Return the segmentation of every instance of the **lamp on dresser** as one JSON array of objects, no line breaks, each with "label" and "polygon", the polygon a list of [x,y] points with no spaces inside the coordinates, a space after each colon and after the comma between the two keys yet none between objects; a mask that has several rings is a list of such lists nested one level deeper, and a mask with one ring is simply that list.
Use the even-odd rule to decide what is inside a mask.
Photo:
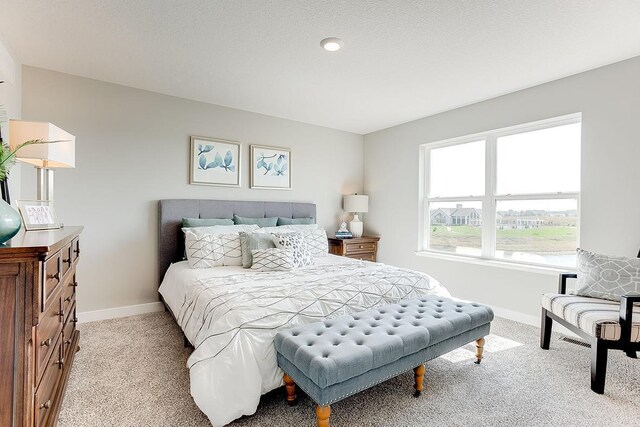
[{"label": "lamp on dresser", "polygon": [[347,212],[353,213],[353,218],[349,224],[350,231],[355,239],[363,236],[363,222],[358,218],[358,213],[364,213],[368,212],[368,208],[369,196],[355,194],[344,196],[343,203],[343,210]]},{"label": "lamp on dresser", "polygon": [[53,174],[55,168],[75,168],[75,136],[50,123],[44,122],[33,122],[17,120],[9,120],[10,144],[12,150],[25,141],[37,140],[42,141],[52,141],[48,143],[30,145],[21,149],[15,158],[20,161],[34,165],[37,170],[37,200],[53,200],[54,179]]}]

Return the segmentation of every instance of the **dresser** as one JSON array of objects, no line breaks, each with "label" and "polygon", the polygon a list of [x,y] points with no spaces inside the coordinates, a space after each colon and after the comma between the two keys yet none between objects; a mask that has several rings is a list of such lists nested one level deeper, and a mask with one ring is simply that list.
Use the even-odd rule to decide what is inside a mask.
[{"label": "dresser", "polygon": [[359,238],[345,239],[329,238],[329,253],[336,255],[373,262],[376,262],[379,237],[365,236]]},{"label": "dresser", "polygon": [[57,230],[21,232],[4,245],[0,245],[0,426],[26,427],[52,426],[56,424],[68,378],[75,354],[78,349],[79,333],[76,329],[76,292],[77,284],[76,269],[80,255],[80,234],[83,227],[65,227]]}]

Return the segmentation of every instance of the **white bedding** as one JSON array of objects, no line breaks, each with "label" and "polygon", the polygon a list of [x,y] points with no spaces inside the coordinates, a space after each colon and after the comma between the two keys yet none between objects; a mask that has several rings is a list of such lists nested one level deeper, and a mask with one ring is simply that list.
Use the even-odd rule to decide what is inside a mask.
[{"label": "white bedding", "polygon": [[222,426],[244,415],[251,415],[256,411],[261,395],[282,385],[282,372],[277,366],[273,338],[278,331],[301,323],[308,323],[428,294],[450,297],[448,290],[434,279],[424,273],[330,255],[316,258],[316,265],[287,272],[256,272],[238,267],[218,267],[206,269],[191,269],[186,261],[173,264],[168,270],[159,291],[175,315],[185,334],[195,348],[187,363],[190,370],[191,393],[197,405],[207,415],[214,426]]}]

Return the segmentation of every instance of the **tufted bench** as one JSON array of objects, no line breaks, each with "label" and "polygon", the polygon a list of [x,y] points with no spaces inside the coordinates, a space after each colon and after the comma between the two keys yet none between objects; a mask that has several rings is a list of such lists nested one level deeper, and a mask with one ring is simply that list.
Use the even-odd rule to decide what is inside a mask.
[{"label": "tufted bench", "polygon": [[412,369],[415,375],[415,397],[419,396],[423,389],[424,363],[475,340],[476,344],[476,363],[480,363],[483,355],[484,337],[489,334],[493,313],[489,307],[477,304],[459,302],[436,296],[425,296],[418,299],[408,300],[353,314],[341,316],[322,322],[301,325],[278,332],[274,341],[279,366],[284,372],[284,378],[289,404],[295,403],[295,385],[299,386],[317,403],[316,414],[319,427],[328,427],[331,404]]}]

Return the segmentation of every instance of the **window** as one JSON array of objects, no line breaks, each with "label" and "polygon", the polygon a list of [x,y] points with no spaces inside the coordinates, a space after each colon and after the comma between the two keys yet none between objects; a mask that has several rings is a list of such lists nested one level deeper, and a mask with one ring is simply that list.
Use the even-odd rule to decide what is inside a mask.
[{"label": "window", "polygon": [[421,246],[423,250],[538,265],[575,267],[579,232],[580,162],[581,116],[576,114],[436,143],[423,145],[422,187]]}]

